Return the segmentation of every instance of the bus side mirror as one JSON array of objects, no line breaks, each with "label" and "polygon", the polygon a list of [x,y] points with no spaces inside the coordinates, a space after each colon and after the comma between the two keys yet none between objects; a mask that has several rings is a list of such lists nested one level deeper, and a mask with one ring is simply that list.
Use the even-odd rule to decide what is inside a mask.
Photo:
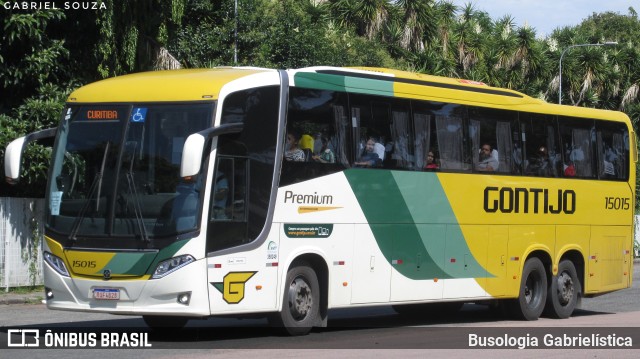
[{"label": "bus side mirror", "polygon": [[4,159],[5,171],[5,178],[8,184],[16,184],[19,182],[21,162],[22,155],[28,143],[49,138],[54,138],[58,128],[50,128],[34,132],[14,140],[6,147]]},{"label": "bus side mirror", "polygon": [[205,137],[199,133],[195,133],[188,136],[183,146],[182,158],[180,172],[180,177],[188,177],[197,175],[200,171],[200,170],[205,142]]},{"label": "bus side mirror", "polygon": [[14,140],[7,146],[5,150],[4,161],[4,169],[6,182],[13,185],[17,184],[19,181],[21,166],[21,160],[23,149],[26,144],[26,136],[24,136]]},{"label": "bus side mirror", "polygon": [[208,139],[225,134],[238,133],[242,131],[243,127],[243,123],[231,123],[209,128],[194,134],[188,136],[183,146],[182,158],[180,170],[180,177],[191,177],[196,175],[200,172],[204,149],[205,144]]}]

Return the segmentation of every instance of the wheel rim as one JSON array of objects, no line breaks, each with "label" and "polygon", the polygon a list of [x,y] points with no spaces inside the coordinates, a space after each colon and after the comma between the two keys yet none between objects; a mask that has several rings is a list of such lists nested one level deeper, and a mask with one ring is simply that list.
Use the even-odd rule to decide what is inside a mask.
[{"label": "wheel rim", "polygon": [[289,309],[292,316],[296,321],[300,321],[304,319],[311,310],[313,303],[311,287],[303,277],[296,277],[290,284],[288,293],[289,303]]},{"label": "wheel rim", "polygon": [[540,280],[539,273],[535,272],[531,272],[527,278],[524,289],[524,296],[527,306],[531,307],[535,307],[537,306],[540,294]]},{"label": "wheel rim", "polygon": [[574,287],[572,279],[570,275],[566,272],[562,272],[557,278],[558,295],[559,303],[564,306],[570,303],[574,295]]}]

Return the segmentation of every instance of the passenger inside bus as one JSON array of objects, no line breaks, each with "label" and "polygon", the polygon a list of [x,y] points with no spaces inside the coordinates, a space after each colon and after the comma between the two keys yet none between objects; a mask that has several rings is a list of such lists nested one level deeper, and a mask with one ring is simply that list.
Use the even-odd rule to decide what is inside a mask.
[{"label": "passenger inside bus", "polygon": [[528,175],[540,176],[544,177],[548,177],[552,175],[552,167],[551,163],[549,159],[549,155],[546,146],[540,146],[537,155],[529,161],[529,164],[526,171]]},{"label": "passenger inside bus", "polygon": [[322,163],[335,163],[336,161],[335,155],[329,147],[329,139],[324,136],[321,140],[322,144],[319,152],[312,157],[314,161]]},{"label": "passenger inside bus", "polygon": [[313,152],[315,140],[314,139],[311,135],[307,134],[303,134],[300,138],[300,139],[298,143],[299,148],[304,152],[305,157],[305,161],[310,161],[313,155]]},{"label": "passenger inside bus", "polygon": [[381,157],[379,155],[376,151],[376,142],[374,138],[369,138],[366,144],[364,152],[360,158],[354,164],[354,166],[359,167],[377,167],[381,165],[382,161]]},{"label": "passenger inside bus", "polygon": [[289,131],[287,135],[287,140],[284,158],[288,161],[299,162],[304,162],[306,158],[305,159],[305,154],[303,150],[299,146],[300,136],[297,132],[293,131]]},{"label": "passenger inside bus", "polygon": [[480,149],[479,157],[479,161],[476,167],[478,171],[492,172],[497,170],[499,165],[498,156],[497,151],[492,149],[491,145],[485,142]]},{"label": "passenger inside bus", "polygon": [[427,171],[435,171],[439,169],[439,167],[438,162],[436,158],[435,153],[432,149],[427,153],[426,158],[426,165],[424,166],[424,170]]}]

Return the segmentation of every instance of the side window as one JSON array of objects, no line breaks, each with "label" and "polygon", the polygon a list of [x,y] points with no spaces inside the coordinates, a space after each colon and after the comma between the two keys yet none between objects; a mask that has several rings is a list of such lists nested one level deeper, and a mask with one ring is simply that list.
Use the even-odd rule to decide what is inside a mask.
[{"label": "side window", "polygon": [[[239,91],[228,96],[221,105],[222,109],[221,123],[245,123],[243,131],[237,134],[222,135],[214,142],[217,146],[217,157],[215,171],[211,180],[212,188],[207,244],[207,252],[229,248],[250,242],[256,239],[265,226],[271,193],[277,140],[278,119],[279,89],[276,85]],[[227,186],[226,191],[218,191]]]},{"label": "side window", "polygon": [[414,141],[415,155],[415,170],[424,170],[435,171],[440,169],[439,153],[437,150],[437,141],[435,133],[435,116],[430,113],[429,109],[418,102],[412,102],[413,111],[412,114],[415,137]]},{"label": "side window", "polygon": [[215,177],[213,180],[213,188],[211,194],[211,200],[210,219],[220,221],[246,222],[247,216],[247,199],[248,159],[241,157],[233,157],[219,156],[215,170]]},{"label": "side window", "polygon": [[408,101],[404,100],[396,100],[391,110],[391,122],[390,127],[391,137],[389,142],[385,147],[385,151],[388,155],[384,166],[388,168],[405,169],[413,169],[415,165],[415,159],[413,151],[412,140],[410,130],[410,125]]},{"label": "side window", "polygon": [[231,247],[249,242],[247,217],[247,205],[248,201],[247,194],[248,166],[249,162],[247,158],[219,156],[215,167],[210,202],[210,227],[215,228],[216,235],[208,241],[208,252]]},{"label": "side window", "polygon": [[440,169],[444,171],[468,171],[471,167],[471,158],[465,151],[464,121],[467,115],[467,107],[455,104],[442,104],[434,103],[432,112],[435,117],[435,128],[437,147],[436,151],[439,153]]},{"label": "side window", "polygon": [[349,126],[346,103],[346,94],[332,91],[299,88],[293,87],[290,91],[287,124],[287,141],[281,176],[280,185],[285,185],[341,171],[349,166],[349,155],[347,143],[349,134]]},{"label": "side window", "polygon": [[523,169],[525,175],[547,177],[557,177],[562,175],[563,165],[561,148],[558,141],[558,135],[557,122],[554,116],[529,113],[520,113],[521,132],[523,144],[522,159]]},{"label": "side window", "polygon": [[505,173],[520,174],[522,161],[519,139],[517,133],[517,113],[512,111],[506,111],[482,108],[469,108],[469,138],[472,162],[475,171],[484,172]]},{"label": "side window", "polygon": [[595,157],[596,135],[593,120],[564,117],[559,119],[559,127],[563,151],[562,175],[566,177],[589,178],[595,178],[597,173]]},{"label": "side window", "polygon": [[597,168],[599,178],[610,179],[626,180],[628,176],[629,142],[629,134],[626,126],[621,123],[602,121],[596,121],[597,145]]},{"label": "side window", "polygon": [[381,168],[384,163],[388,163],[391,159],[387,152],[392,150],[393,142],[392,144],[390,127],[391,121],[391,105],[387,98],[376,97],[365,95],[351,94],[349,97],[353,130],[353,137],[354,167]]}]

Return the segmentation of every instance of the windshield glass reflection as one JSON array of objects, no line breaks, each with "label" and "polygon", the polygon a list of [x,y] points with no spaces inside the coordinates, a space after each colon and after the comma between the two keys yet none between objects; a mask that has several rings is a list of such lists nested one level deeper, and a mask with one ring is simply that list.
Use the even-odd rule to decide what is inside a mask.
[{"label": "windshield glass reflection", "polygon": [[161,238],[171,237],[196,230],[199,220],[202,180],[201,175],[187,180],[179,178],[179,171],[183,146],[187,136],[209,127],[213,107],[210,103],[199,105],[108,106],[81,106],[67,108],[65,118],[58,131],[58,138],[54,150],[47,204],[47,229],[67,238],[72,243],[82,242],[82,246],[99,247],[110,245],[104,242],[109,238],[134,247]]}]

